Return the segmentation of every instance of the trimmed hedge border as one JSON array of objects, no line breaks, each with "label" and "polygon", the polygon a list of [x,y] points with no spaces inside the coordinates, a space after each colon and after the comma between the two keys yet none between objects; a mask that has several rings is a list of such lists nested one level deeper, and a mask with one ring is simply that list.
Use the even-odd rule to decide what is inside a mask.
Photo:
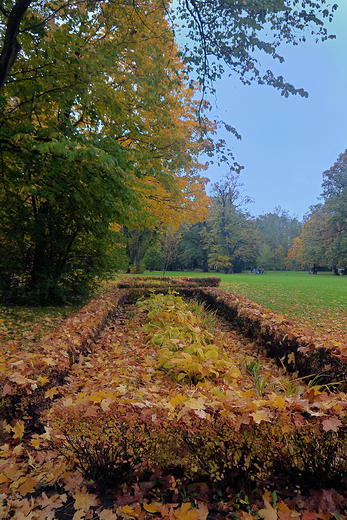
[{"label": "trimmed hedge border", "polygon": [[[299,377],[318,375],[317,384],[329,384],[338,383],[337,390],[347,391],[347,359],[333,343],[329,345],[323,344],[313,332],[308,335],[307,330],[301,329],[292,321],[274,313],[254,302],[226,291],[203,285],[212,278],[202,278],[184,279],[180,286],[180,278],[175,278],[175,284],[171,283],[172,279],[167,278],[168,282],[164,285],[142,286],[127,285],[123,279],[119,284],[123,287],[113,289],[94,299],[66,322],[59,333],[52,333],[41,341],[42,354],[46,355],[47,347],[56,354],[56,365],[47,367],[44,373],[50,380],[46,385],[30,392],[30,398],[34,400],[34,395],[39,394],[55,384],[63,384],[72,365],[79,360],[79,356],[92,354],[94,343],[107,322],[119,306],[128,303],[135,303],[140,297],[148,297],[154,292],[166,293],[171,290],[177,291],[183,297],[204,302],[211,311],[216,311],[219,316],[228,321],[244,335],[264,348],[268,356],[276,359],[279,365],[283,365],[291,372],[297,371]],[[2,397],[2,403],[17,396],[23,396],[24,386],[18,385],[12,386],[13,391],[4,393]],[[213,284],[218,285],[220,279],[214,278]],[[5,376],[4,386],[8,380]],[[35,378],[34,374],[28,376]]]},{"label": "trimmed hedge border", "polygon": [[0,418],[7,418],[6,413],[12,413],[22,403],[29,415],[33,415],[33,420],[38,419],[40,405],[45,409],[49,404],[48,400],[44,398],[45,391],[54,386],[64,384],[73,364],[78,362],[81,355],[86,356],[92,353],[94,343],[107,322],[119,306],[123,305],[127,297],[128,291],[115,288],[104,293],[94,299],[73,316],[68,319],[61,328],[43,338],[37,348],[38,360],[50,355],[54,356],[54,363],[48,366],[40,373],[40,367],[36,365],[29,352],[22,353],[20,360],[24,361],[16,372],[35,381],[37,376],[46,376],[50,380],[46,384],[33,387],[24,381],[17,383],[11,380],[12,372],[7,369],[16,364],[15,359],[11,358],[6,361],[6,371],[3,378],[0,382],[1,393],[0,404]]},{"label": "trimmed hedge border", "polygon": [[313,374],[319,376],[317,383],[321,385],[338,383],[338,390],[347,391],[347,359],[333,343],[328,344],[312,332],[308,335],[307,330],[301,328],[291,320],[275,313],[252,301],[228,292],[227,291],[212,289],[201,289],[190,296],[186,290],[179,291],[187,297],[194,297],[206,303],[209,309],[216,310],[219,315],[234,325],[246,336],[256,341],[265,349],[268,356],[276,359],[278,365],[284,365],[291,372],[297,371],[299,377],[309,376]]},{"label": "trimmed hedge border", "polygon": [[118,288],[149,288],[168,287],[172,288],[185,287],[218,287],[222,279],[218,277],[166,277],[158,276],[138,277],[140,276],[132,277],[129,276],[124,278],[118,282]]},{"label": "trimmed hedge border", "polygon": [[149,297],[152,291],[166,293],[171,289],[176,290],[182,296],[204,302],[211,311],[217,311],[218,315],[231,323],[247,337],[255,341],[264,348],[268,356],[274,358],[279,365],[284,365],[289,372],[298,372],[298,377],[317,376],[317,384],[336,384],[338,390],[347,391],[347,359],[333,342],[329,343],[306,329],[301,328],[291,320],[273,312],[252,301],[229,292],[211,287],[200,287],[199,282],[205,278],[194,278],[196,286],[188,286],[184,283],[180,285],[177,278],[177,283],[174,288],[167,285],[150,288],[131,285],[128,290],[127,302],[134,303],[141,297]]}]

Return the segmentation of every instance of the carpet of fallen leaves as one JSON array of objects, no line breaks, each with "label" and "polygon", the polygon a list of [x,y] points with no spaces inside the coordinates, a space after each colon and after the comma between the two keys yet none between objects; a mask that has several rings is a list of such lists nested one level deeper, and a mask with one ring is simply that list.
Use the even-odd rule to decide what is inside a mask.
[{"label": "carpet of fallen leaves", "polygon": [[[134,306],[118,307],[101,331],[97,340],[88,342],[87,349],[78,352],[78,338],[84,326],[94,331],[101,318],[92,304],[84,314],[84,323],[80,315],[71,329],[58,332],[55,345],[64,345],[68,334],[70,344],[76,347],[72,357],[62,347],[55,352],[44,341],[36,352],[41,358],[41,363],[29,353],[22,359],[17,350],[5,364],[3,397],[9,396],[18,387],[32,393],[34,399],[35,391],[42,386],[46,406],[41,407],[36,426],[29,416],[23,415],[12,421],[3,420],[1,424],[0,475],[0,518],[17,520],[72,519],[114,520],[118,518],[131,519],[199,520],[228,518],[246,520],[257,518],[273,520],[346,518],[347,498],[331,489],[314,491],[308,496],[282,490],[245,495],[232,489],[220,491],[216,482],[184,482],[184,476],[162,475],[157,469],[152,476],[139,474],[135,480],[101,493],[92,481],[86,481],[75,460],[54,449],[54,441],[59,440],[60,433],[52,429],[55,410],[66,410],[66,418],[77,405],[86,419],[96,417],[116,402],[128,403],[141,409],[154,409],[159,406],[173,413],[178,410],[181,416],[192,412],[203,418],[213,409],[227,408],[234,411],[238,422],[258,424],[270,421],[276,411],[319,417],[326,431],[336,431],[341,423],[337,417],[344,415],[347,404],[345,395],[319,392],[317,388],[305,386],[302,381],[294,381],[264,355],[256,344],[248,341],[231,329],[230,325],[222,322],[216,323],[213,332],[215,345],[224,350],[237,369],[235,377],[227,384],[222,380],[205,381],[195,385],[175,381],[157,369],[157,351],[143,330],[147,315]],[[245,369],[255,358],[261,368],[260,379],[266,383],[261,396],[254,377]],[[62,363],[66,372],[63,380],[51,379],[49,368]],[[104,298],[97,304],[111,307],[110,299]],[[159,491],[156,481],[163,479]]]}]

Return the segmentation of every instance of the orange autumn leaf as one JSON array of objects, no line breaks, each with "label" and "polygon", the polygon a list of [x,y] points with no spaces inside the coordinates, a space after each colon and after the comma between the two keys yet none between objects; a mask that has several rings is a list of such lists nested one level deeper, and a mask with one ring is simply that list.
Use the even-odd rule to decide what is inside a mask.
[{"label": "orange autumn leaf", "polygon": [[192,507],[190,502],[185,502],[187,503],[182,503],[182,505],[177,509],[173,511],[173,515],[179,520],[197,520],[199,516],[199,513],[197,509],[193,509],[190,507]]},{"label": "orange autumn leaf", "polygon": [[22,496],[24,496],[28,493],[33,493],[37,484],[37,481],[32,477],[28,477],[25,481],[24,483],[19,486],[18,491]]}]

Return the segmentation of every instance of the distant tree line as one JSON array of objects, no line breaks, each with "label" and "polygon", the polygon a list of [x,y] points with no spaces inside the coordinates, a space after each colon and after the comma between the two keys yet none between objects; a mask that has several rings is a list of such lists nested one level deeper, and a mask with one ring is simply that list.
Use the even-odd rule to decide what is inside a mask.
[{"label": "distant tree line", "polygon": [[[241,192],[242,185],[239,180],[239,174],[230,173],[222,177],[221,181],[212,185],[208,218],[192,226],[182,225],[177,232],[174,250],[164,269],[179,269],[184,270],[200,268],[204,271],[213,270],[229,273],[241,272],[246,269],[275,270],[307,270],[315,274],[319,270],[330,270],[337,274],[347,275],[347,150],[344,151],[330,169],[323,173],[322,191],[320,202],[310,207],[302,222],[278,206],[271,212],[254,218],[245,210],[245,206],[251,200]],[[162,230],[126,230],[126,247],[129,257],[131,270],[151,269],[162,270],[166,256]]]},{"label": "distant tree line", "polygon": [[255,268],[280,270],[301,268],[293,253],[302,227],[297,217],[291,217],[288,212],[277,207],[271,212],[255,218],[244,208],[251,200],[242,193],[239,175],[231,172],[222,177],[220,181],[213,184],[210,192],[210,203],[208,216],[204,221],[191,225],[183,224],[176,231],[168,226],[152,230],[148,228],[131,230],[123,227],[123,235],[125,239],[130,271],[139,272],[144,269],[155,270],[183,270],[200,269],[206,272],[211,269],[218,272],[233,273]]}]

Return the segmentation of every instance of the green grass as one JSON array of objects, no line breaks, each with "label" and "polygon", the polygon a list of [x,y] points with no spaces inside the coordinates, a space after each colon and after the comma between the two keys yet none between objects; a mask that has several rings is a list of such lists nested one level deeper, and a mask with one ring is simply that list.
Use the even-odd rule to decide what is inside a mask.
[{"label": "green grass", "polygon": [[[347,331],[347,276],[335,276],[330,273],[318,273],[318,275],[310,275],[306,272],[274,272],[270,271],[262,275],[256,275],[252,273],[232,274],[214,273],[222,279],[221,288],[236,293],[253,300],[276,312],[287,316],[299,322],[310,324],[313,328],[328,332],[335,330]],[[165,276],[211,276],[212,273],[186,272],[167,272]]]}]

